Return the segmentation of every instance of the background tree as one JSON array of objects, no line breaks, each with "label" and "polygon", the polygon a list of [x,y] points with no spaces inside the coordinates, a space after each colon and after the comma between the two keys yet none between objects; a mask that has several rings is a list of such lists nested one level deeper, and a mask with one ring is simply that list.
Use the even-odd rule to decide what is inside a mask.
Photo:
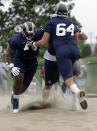
[{"label": "background tree", "polygon": [[[50,14],[55,13],[56,5],[59,1],[60,0],[48,0],[50,1],[46,0],[20,0],[22,1],[18,0],[13,0],[11,7],[9,8],[8,15],[10,20],[12,20],[9,22],[13,22],[12,23],[16,21],[17,17],[21,19],[21,21],[24,20],[28,20],[32,19],[38,27],[39,26],[43,26],[46,20],[49,15]],[[69,3],[69,15],[70,13],[70,12],[74,6],[74,3],[70,3],[73,1],[71,0],[63,0],[68,3]]]},{"label": "background tree", "polygon": [[91,48],[89,44],[83,44],[83,46],[81,50],[81,57],[85,57],[90,56],[92,52],[91,53]]},{"label": "background tree", "polygon": [[[3,35],[2,39],[1,40],[3,44],[5,40],[5,43],[7,43],[9,37],[12,35],[13,31],[15,25],[23,22],[29,20],[34,22],[37,28],[38,27],[44,27],[46,21],[49,15],[55,13],[56,8],[56,4],[60,1],[58,0],[48,0],[50,1],[46,0],[13,0],[9,8],[6,12],[2,12],[0,22],[0,28]],[[78,23],[79,25],[79,23],[74,16],[71,16],[71,12],[74,6],[75,5],[73,1],[75,0],[64,0],[68,6],[69,13],[69,17],[73,19],[74,23]],[[41,52],[39,56],[42,57],[45,49],[44,48],[39,52]],[[6,47],[5,44],[4,47]],[[7,1],[9,0],[5,0]]]},{"label": "background tree", "polygon": [[95,46],[95,51],[94,51],[97,56],[97,42]]},{"label": "background tree", "polygon": [[[48,0],[50,1],[46,0],[13,0],[10,7],[9,8],[6,12],[3,12],[1,16],[2,18],[0,19],[1,27],[0,27],[3,33],[3,37],[2,38],[6,40],[8,40],[8,39],[12,33],[13,30],[15,25],[19,23],[21,23],[28,20],[33,21],[35,23],[36,27],[44,27],[46,21],[49,15],[55,13],[56,8],[56,4],[60,1],[58,0]],[[73,9],[74,5],[73,0],[64,0],[68,5],[69,13],[70,18],[71,16],[71,10]],[[43,56],[44,50],[45,49],[40,49],[42,50],[40,54],[40,56]],[[76,21],[75,17],[73,17],[74,21]]]}]

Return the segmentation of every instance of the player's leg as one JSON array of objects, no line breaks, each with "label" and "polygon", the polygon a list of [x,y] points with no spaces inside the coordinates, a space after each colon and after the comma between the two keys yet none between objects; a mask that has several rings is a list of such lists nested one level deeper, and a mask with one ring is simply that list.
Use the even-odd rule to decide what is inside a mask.
[{"label": "player's leg", "polygon": [[[18,99],[16,100],[19,101],[18,98],[19,100],[19,95],[23,93],[28,87],[30,84],[30,83],[32,80],[37,68],[38,62],[37,64],[37,60],[26,62],[28,63],[25,63],[17,59],[18,60],[15,60],[14,64],[15,66],[20,68],[20,72],[18,76],[14,77],[13,90],[12,98]],[[17,105],[19,105],[18,103]]]},{"label": "player's leg", "polygon": [[67,57],[61,57],[61,61],[59,58],[57,62],[58,62],[58,67],[61,74],[64,80],[65,84],[69,87],[70,87],[71,92],[75,94],[75,96],[76,94],[79,100],[80,106],[81,104],[82,109],[86,109],[87,107],[87,103],[85,99],[84,100],[85,94],[85,92],[81,91],[77,86],[74,80],[73,75],[73,68],[71,59],[70,59]]},{"label": "player's leg", "polygon": [[21,73],[17,76],[12,79],[14,79],[13,84],[13,93],[16,95],[20,95],[23,91],[23,83],[24,77],[24,73],[19,72]]},{"label": "player's leg", "polygon": [[73,77],[71,77],[73,76],[69,77],[66,79],[65,80],[65,84],[69,87],[70,87],[71,92],[74,94],[77,99],[76,100],[78,99],[79,102],[81,107],[83,108],[81,109],[86,109],[87,107],[87,101],[85,99],[85,92],[80,90],[77,85],[74,81]]},{"label": "player's leg", "polygon": [[17,113],[19,110],[19,96],[22,92],[23,88],[23,85],[24,73],[20,73],[19,75],[13,78],[14,79],[13,82],[13,91],[11,97],[12,111],[13,113]]},{"label": "player's leg", "polygon": [[[76,96],[75,94],[73,94],[73,102],[72,102],[72,108],[73,110],[80,110],[79,99],[80,99],[80,104],[81,104],[81,106],[83,109],[87,108],[87,102],[84,97],[85,97],[85,90],[84,90],[80,87],[81,85],[79,85],[79,83],[78,83],[78,75],[79,75],[79,72],[77,72],[77,70],[74,70],[73,73],[74,74],[73,79],[80,91],[80,96]],[[83,102],[81,102],[81,98]],[[82,98],[79,97],[82,97]],[[80,65],[79,65],[80,66]],[[79,68],[80,68],[80,67]]]},{"label": "player's leg", "polygon": [[47,99],[49,97],[50,91],[52,87],[53,84],[59,81],[59,74],[56,62],[47,60],[45,60],[45,87],[43,89],[43,93],[42,94],[44,99]]},{"label": "player's leg", "polygon": [[63,82],[61,86],[61,90],[62,90],[64,98],[67,94],[67,88],[68,88],[64,82]]},{"label": "player's leg", "polygon": [[30,68],[29,66],[24,76],[23,87],[24,85],[23,92],[29,87],[29,86],[36,72],[37,68],[37,64],[33,64],[32,67],[30,64]]},{"label": "player's leg", "polygon": [[13,91],[12,97],[11,98],[11,102],[13,107],[12,108],[14,113],[17,113],[19,110],[19,95],[21,94],[27,89],[31,82],[35,73],[37,68],[37,64],[33,64],[32,66],[30,65],[25,71],[25,73],[21,73],[20,71],[20,74],[16,77],[14,78]]},{"label": "player's leg", "polygon": [[[78,60],[73,63],[74,66],[73,67],[74,71],[73,69],[74,79],[74,80],[77,85],[78,88],[84,91],[85,91],[85,88],[82,88],[80,84],[79,83],[78,78],[79,80],[79,76],[81,76],[83,70],[83,72],[84,72],[81,78],[82,81],[85,77],[86,79],[86,76],[87,70],[85,65],[81,59]],[[79,101],[78,100],[78,96],[77,98],[75,94],[73,94],[72,108],[74,110],[79,110],[80,108]],[[81,69],[81,67],[82,67],[82,68]],[[79,86],[80,86],[80,87],[79,88]]]},{"label": "player's leg", "polygon": [[[79,99],[78,96],[73,93],[72,94],[72,110],[77,111],[81,110],[80,109]],[[80,89],[77,83],[77,76],[79,72],[77,71],[74,65],[74,62],[72,62],[73,64],[73,79],[79,89]]]},{"label": "player's leg", "polygon": [[11,97],[11,101],[12,111],[14,113],[18,113],[19,109],[19,96],[22,92],[22,88],[24,76],[25,70],[25,64],[19,60],[17,59],[14,60],[14,65],[15,67],[19,67],[20,71],[19,75],[15,76],[12,75],[13,81],[13,89]]}]

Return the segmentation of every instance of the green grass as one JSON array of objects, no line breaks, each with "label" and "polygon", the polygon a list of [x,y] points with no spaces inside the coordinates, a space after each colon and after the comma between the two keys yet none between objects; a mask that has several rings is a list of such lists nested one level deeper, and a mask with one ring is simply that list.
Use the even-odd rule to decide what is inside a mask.
[{"label": "green grass", "polygon": [[[86,84],[86,89],[88,93],[92,93],[97,94],[97,56],[90,56],[92,57],[88,57],[84,59],[84,61],[87,65],[88,76],[87,75]],[[89,64],[87,64],[87,63],[88,63]]]},{"label": "green grass", "polygon": [[97,64],[90,64],[87,66],[88,70],[88,75],[86,81],[86,88],[89,93],[94,93],[95,94],[96,93],[97,95]]},{"label": "green grass", "polygon": [[97,56],[90,56],[92,57],[87,57],[83,59],[85,63],[90,63],[88,62],[94,63],[92,62],[96,63],[95,62],[97,63]]}]

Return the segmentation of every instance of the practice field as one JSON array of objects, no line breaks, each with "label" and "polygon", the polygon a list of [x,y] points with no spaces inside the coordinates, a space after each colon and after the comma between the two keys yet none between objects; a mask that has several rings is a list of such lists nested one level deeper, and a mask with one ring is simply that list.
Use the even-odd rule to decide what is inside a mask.
[{"label": "practice field", "polygon": [[[41,84],[39,76],[39,69],[38,72],[36,74],[38,81],[37,86],[37,93],[33,94],[26,92],[20,97],[20,112],[17,114],[13,114],[10,109],[10,96],[12,88],[12,80],[10,76],[10,74],[8,74],[8,95],[2,96],[4,95],[0,95],[0,131],[96,131],[97,129],[97,98],[91,97],[93,98],[87,98],[88,104],[88,108],[87,110],[73,111],[72,108],[72,98],[71,94],[68,95],[64,98],[61,93],[60,90],[57,93],[53,92],[52,93],[47,103],[46,103],[42,100],[41,93]],[[86,90],[87,94],[96,94],[97,96],[97,64],[93,63],[94,64],[88,64],[88,74],[86,82]]]},{"label": "practice field", "polygon": [[0,96],[0,131],[96,131],[97,129],[97,98],[87,98],[88,104],[88,109],[84,111],[85,110],[77,111],[72,111],[71,109],[71,105],[72,99],[71,95],[69,95],[64,98],[61,95],[57,94],[55,96],[55,94],[50,97],[48,102],[46,103],[43,102],[40,95],[29,95],[25,94],[21,97],[20,98],[20,112],[17,114],[15,114],[11,113],[10,108],[10,97],[8,96]]}]

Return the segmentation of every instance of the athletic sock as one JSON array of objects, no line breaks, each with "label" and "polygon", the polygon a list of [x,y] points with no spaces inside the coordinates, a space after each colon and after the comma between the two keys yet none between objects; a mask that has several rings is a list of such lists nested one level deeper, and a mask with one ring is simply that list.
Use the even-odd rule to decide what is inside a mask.
[{"label": "athletic sock", "polygon": [[13,98],[18,99],[19,99],[19,95],[12,94],[13,96]]},{"label": "athletic sock", "polygon": [[75,94],[78,94],[80,90],[79,89],[75,83],[71,85],[70,88],[71,92]]},{"label": "athletic sock", "polygon": [[13,91],[12,92],[13,98],[19,99],[19,96],[21,95],[15,95]]}]

